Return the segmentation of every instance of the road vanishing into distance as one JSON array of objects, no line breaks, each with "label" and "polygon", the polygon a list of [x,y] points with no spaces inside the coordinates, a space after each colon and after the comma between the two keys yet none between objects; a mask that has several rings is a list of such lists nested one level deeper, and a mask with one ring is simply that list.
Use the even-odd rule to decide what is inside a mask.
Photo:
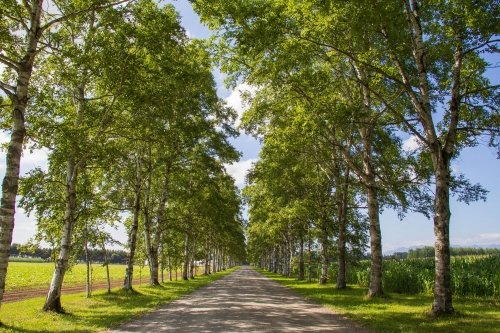
[{"label": "road vanishing into distance", "polygon": [[168,304],[154,311],[144,315],[107,332],[111,333],[140,332],[313,332],[366,333],[370,331],[335,313],[296,294],[287,288],[264,276],[249,267],[242,268],[204,288],[199,289],[193,293]]}]

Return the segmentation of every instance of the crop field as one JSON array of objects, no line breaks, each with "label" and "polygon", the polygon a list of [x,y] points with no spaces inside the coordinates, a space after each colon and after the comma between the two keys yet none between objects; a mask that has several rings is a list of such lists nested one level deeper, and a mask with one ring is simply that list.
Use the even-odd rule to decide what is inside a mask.
[{"label": "crop field", "polygon": [[[451,264],[452,290],[453,294],[460,296],[489,296],[500,297],[500,255],[494,255],[452,257]],[[411,294],[415,294],[420,293],[428,295],[432,294],[434,281],[434,258],[426,258],[424,259],[406,259],[400,260],[392,259],[383,261],[383,282],[384,290],[391,292]],[[368,287],[369,281],[369,261],[363,261],[357,266],[351,267],[348,271],[348,283],[352,284],[356,284],[362,287]],[[331,273],[333,278],[336,273],[334,269]]]},{"label": "crop field", "polygon": [[[32,289],[48,287],[50,283],[54,269],[54,263],[18,262],[10,262],[8,268],[6,287],[7,291],[24,289],[27,288]],[[70,269],[65,275],[64,284],[66,286],[78,284],[84,284],[86,281],[86,264],[77,264]],[[92,264],[92,281],[106,281],[106,267],[100,264]],[[125,265],[115,265],[109,264],[111,280],[123,279],[125,275]],[[136,266],[134,269],[134,274],[135,278],[142,277],[146,283],[149,275],[148,268]]]}]

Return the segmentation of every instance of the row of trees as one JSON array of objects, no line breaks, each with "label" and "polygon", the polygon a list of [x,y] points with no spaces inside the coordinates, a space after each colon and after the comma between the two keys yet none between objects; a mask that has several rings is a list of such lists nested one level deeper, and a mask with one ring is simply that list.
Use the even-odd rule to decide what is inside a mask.
[{"label": "row of trees", "polygon": [[450,165],[463,148],[475,146],[484,141],[498,149],[500,128],[498,86],[492,85],[484,75],[489,65],[482,57],[484,53],[497,51],[497,28],[494,24],[499,10],[492,1],[421,1],[417,0],[389,1],[290,1],[286,0],[244,1],[191,0],[203,21],[218,32],[216,49],[222,66],[234,83],[242,81],[257,88],[250,109],[244,116],[243,127],[264,141],[261,158],[251,172],[246,193],[249,203],[249,251],[254,261],[289,274],[293,256],[298,256],[299,278],[303,277],[304,245],[320,244],[322,265],[321,282],[326,283],[329,253],[333,241],[338,262],[337,288],[345,288],[345,263],[363,249],[365,233],[368,229],[371,261],[369,297],[382,295],[382,252],[379,216],[384,207],[396,208],[402,217],[409,210],[433,216],[436,254],[433,311],[436,315],[453,312],[450,282],[450,193],[467,203],[485,198],[486,192],[481,186],[472,184],[463,176],[452,172]]},{"label": "row of trees", "polygon": [[[19,257],[21,261],[24,258],[43,259],[40,261],[53,261],[53,259],[57,257],[57,249],[46,248],[42,247],[38,244],[30,244],[30,243],[22,245],[13,242],[10,249],[10,260],[13,257]],[[87,253],[92,261],[102,263],[108,262],[114,264],[126,264],[127,252],[122,250],[114,249],[108,249],[104,250],[95,248],[89,250]],[[83,262],[86,260],[85,253],[77,253],[76,256],[78,261]]]},{"label": "row of trees", "polygon": [[[486,255],[494,255],[500,253],[500,248],[487,248],[465,247],[450,247],[450,256],[464,256],[479,255],[477,256]],[[407,258],[432,258],[435,256],[435,252],[434,247],[428,246],[412,249],[405,253]]]},{"label": "row of trees", "polygon": [[56,266],[43,310],[61,312],[61,284],[72,259],[81,250],[89,263],[90,249],[106,249],[114,240],[109,228],[123,222],[128,233],[128,254],[124,288],[132,289],[134,261],[142,248],[149,264],[151,284],[159,284],[159,265],[164,257],[175,262],[182,260],[184,278],[188,279],[195,260],[204,259],[209,274],[208,262],[215,262],[214,269],[221,269],[231,261],[244,256],[244,238],[239,210],[241,201],[233,180],[225,171],[224,164],[236,161],[240,155],[228,142],[228,138],[237,134],[231,126],[236,115],[217,96],[211,69],[211,60],[203,40],[189,40],[172,5],[161,6],[152,0],[92,1],[23,1],[11,0],[1,4],[0,60],[5,66],[1,79],[3,128],[11,128],[0,213],[0,301],[3,294],[13,227],[21,157],[23,146],[48,151],[48,167],[33,170],[19,182],[20,206],[36,217],[38,230],[33,242],[46,242],[57,251]]}]

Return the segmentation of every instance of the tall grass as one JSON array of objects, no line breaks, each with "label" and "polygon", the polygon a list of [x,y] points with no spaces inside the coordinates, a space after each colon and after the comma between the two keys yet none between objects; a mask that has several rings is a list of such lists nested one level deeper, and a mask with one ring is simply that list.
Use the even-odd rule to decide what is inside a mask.
[{"label": "tall grass", "polygon": [[[451,261],[451,270],[452,290],[453,294],[461,296],[500,296],[500,255],[495,255],[475,256],[453,257]],[[425,258],[421,259],[404,259],[400,260],[396,259],[386,260],[383,263],[383,285],[385,290],[390,292],[416,294],[417,293],[432,294],[434,283],[434,272],[435,266],[433,258]],[[369,261],[363,261],[355,266],[351,265],[348,270],[348,283],[356,284],[362,287],[368,287],[369,281]],[[331,273],[333,278],[336,273],[335,267]]]}]

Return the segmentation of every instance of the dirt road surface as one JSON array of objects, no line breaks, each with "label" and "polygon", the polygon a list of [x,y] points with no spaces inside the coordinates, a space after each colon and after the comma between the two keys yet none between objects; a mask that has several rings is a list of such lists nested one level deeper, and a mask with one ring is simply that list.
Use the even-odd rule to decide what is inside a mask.
[{"label": "dirt road surface", "polygon": [[[15,290],[9,290],[5,291],[3,298],[2,303],[13,302],[36,297],[46,296],[49,288],[48,284],[46,288],[26,288]],[[62,291],[62,295],[84,292],[86,291],[86,284],[75,284],[73,285],[63,285]],[[94,292],[107,289],[107,281],[94,281],[92,284],[92,292]],[[148,275],[145,279],[144,276],[142,279],[138,278],[134,279],[133,285],[147,284],[149,280]],[[114,288],[123,286],[123,278],[118,280],[111,280],[111,288]]]},{"label": "dirt road surface", "polygon": [[149,313],[107,332],[112,333],[139,332],[311,332],[330,332],[345,333],[350,332],[369,333],[367,329],[361,327],[351,321],[297,295],[292,291],[265,277],[249,267],[243,267],[237,271],[187,296],[166,305],[155,311]]}]

